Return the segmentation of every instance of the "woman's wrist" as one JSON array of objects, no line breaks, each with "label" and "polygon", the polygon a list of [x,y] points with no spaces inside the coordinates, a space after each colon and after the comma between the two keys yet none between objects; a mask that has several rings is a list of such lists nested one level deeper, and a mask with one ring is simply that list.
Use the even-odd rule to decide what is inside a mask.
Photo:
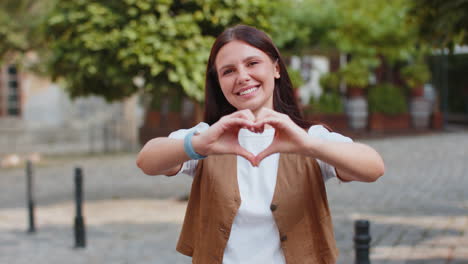
[{"label": "woman's wrist", "polygon": [[[199,145],[197,139],[198,132],[196,131],[191,131],[185,136],[184,141],[184,150],[188,157],[193,160],[198,160],[206,158],[206,155],[203,155],[200,151],[197,146]],[[194,144],[195,141],[195,146]]]},{"label": "woman's wrist", "polygon": [[197,133],[193,135],[192,140],[192,145],[195,152],[201,155],[206,157],[208,155],[207,151],[205,147],[206,144],[203,144],[201,138],[202,137],[200,133]]},{"label": "woman's wrist", "polygon": [[325,143],[325,141],[321,139],[316,138],[309,136],[308,136],[304,143],[303,147],[302,148],[302,154],[308,156],[315,157],[313,158],[318,158],[319,155],[320,157],[320,149],[324,147],[323,146]]}]

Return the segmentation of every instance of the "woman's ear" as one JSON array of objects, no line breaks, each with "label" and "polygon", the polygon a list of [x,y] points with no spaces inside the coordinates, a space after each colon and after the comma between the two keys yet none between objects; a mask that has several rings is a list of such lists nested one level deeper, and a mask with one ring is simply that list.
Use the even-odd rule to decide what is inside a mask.
[{"label": "woman's ear", "polygon": [[280,67],[277,59],[276,62],[274,64],[274,77],[275,79],[279,79],[280,77]]}]

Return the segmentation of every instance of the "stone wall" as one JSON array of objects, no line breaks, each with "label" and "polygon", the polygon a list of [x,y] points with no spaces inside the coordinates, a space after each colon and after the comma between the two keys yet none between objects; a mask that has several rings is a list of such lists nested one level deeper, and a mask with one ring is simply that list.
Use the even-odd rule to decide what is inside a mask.
[{"label": "stone wall", "polygon": [[141,111],[136,95],[121,102],[109,103],[99,97],[88,97],[71,100],[63,89],[56,84],[51,83],[47,80],[30,74],[22,74],[20,83],[22,91],[22,115],[18,117],[0,117],[0,155],[36,153],[51,154],[135,150],[137,146],[138,127],[140,127]]}]

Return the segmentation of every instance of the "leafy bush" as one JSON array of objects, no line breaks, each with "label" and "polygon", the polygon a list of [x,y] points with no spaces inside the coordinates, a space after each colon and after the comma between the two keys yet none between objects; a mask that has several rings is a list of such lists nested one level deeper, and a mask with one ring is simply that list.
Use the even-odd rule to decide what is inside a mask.
[{"label": "leafy bush", "polygon": [[[271,2],[266,0],[244,1],[208,1],[146,0],[102,1],[91,0],[65,1],[57,1],[45,19],[44,29],[51,58],[47,62],[47,66],[53,79],[64,79],[67,89],[72,97],[91,95],[101,95],[110,101],[123,99],[142,90],[147,96],[155,97],[167,94],[170,89],[180,89],[191,98],[203,103],[206,65],[210,50],[216,36],[229,26],[239,24],[253,25],[268,32],[274,29],[279,32],[284,31],[282,27],[274,27],[269,18],[274,15]],[[145,80],[142,87],[136,86],[133,81],[134,76],[140,76]],[[2,26],[0,26],[0,43],[2,40]],[[173,108],[178,108],[177,101]]]},{"label": "leafy bush", "polygon": [[297,89],[303,85],[304,83],[300,70],[293,69],[289,67],[287,69],[293,88],[293,89]]},{"label": "leafy bush", "polygon": [[331,72],[323,74],[320,78],[320,85],[324,90],[325,91],[336,91],[339,89],[340,83],[340,78],[338,74],[336,73],[329,73]]},{"label": "leafy bush", "polygon": [[359,62],[361,61],[354,60],[341,69],[340,69],[339,73],[342,78],[347,85],[352,87],[359,88],[366,88],[369,84],[369,79],[370,73],[369,68],[366,64]]},{"label": "leafy bush", "polygon": [[313,97],[310,100],[309,104],[311,107],[313,112],[316,113],[333,114],[342,113],[344,112],[344,108],[341,96],[338,93],[334,92],[325,92],[317,99]]},{"label": "leafy bush", "polygon": [[428,81],[430,78],[430,72],[429,68],[425,63],[419,62],[420,63],[416,63],[405,66],[401,71],[402,76],[410,88],[416,88],[421,85]]},{"label": "leafy bush", "polygon": [[406,99],[399,87],[391,84],[380,84],[369,89],[368,97],[369,111],[372,113],[381,113],[385,114],[394,115],[401,114],[407,112],[407,104]]}]

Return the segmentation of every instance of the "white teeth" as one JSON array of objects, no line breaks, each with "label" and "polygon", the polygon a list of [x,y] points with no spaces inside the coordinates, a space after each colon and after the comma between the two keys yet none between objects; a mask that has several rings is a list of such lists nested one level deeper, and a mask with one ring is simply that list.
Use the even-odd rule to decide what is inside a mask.
[{"label": "white teeth", "polygon": [[258,89],[258,87],[254,87],[252,88],[251,88],[247,90],[241,92],[238,94],[243,95],[248,94]]}]

